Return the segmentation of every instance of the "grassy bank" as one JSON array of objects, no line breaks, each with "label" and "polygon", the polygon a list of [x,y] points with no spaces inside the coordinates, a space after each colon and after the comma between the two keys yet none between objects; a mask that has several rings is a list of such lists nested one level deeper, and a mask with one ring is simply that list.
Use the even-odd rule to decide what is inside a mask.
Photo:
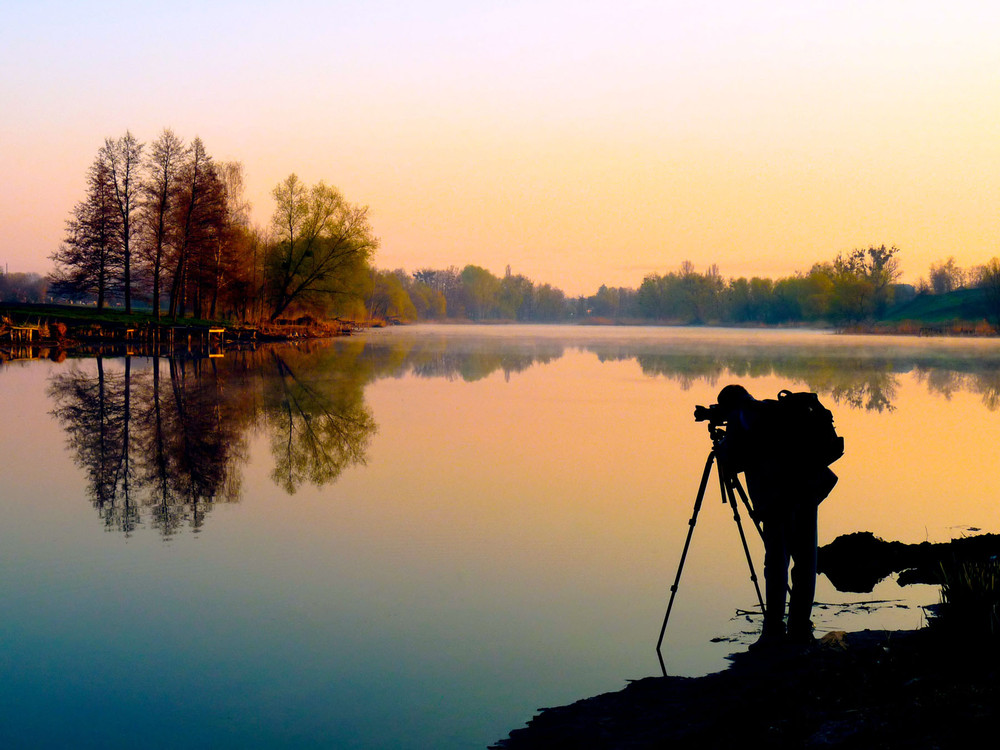
[{"label": "grassy bank", "polygon": [[120,327],[136,327],[153,325],[166,326],[182,325],[224,327],[230,325],[227,321],[193,318],[181,318],[176,320],[165,316],[156,319],[151,311],[137,311],[127,314],[122,310],[111,308],[100,310],[90,306],[28,303],[0,303],[0,316],[6,317],[18,324],[51,324],[60,322],[72,327],[97,324]]},{"label": "grassy bank", "polygon": [[316,338],[347,335],[358,327],[351,321],[318,321],[310,317],[253,325],[227,320],[188,318],[154,317],[151,311],[134,311],[128,314],[119,309],[97,309],[89,306],[21,303],[0,303],[0,346],[46,345],[70,348],[82,342],[99,345],[132,342],[183,344],[196,340],[207,345],[211,337],[224,338],[227,342],[265,340],[276,341],[305,338]]}]

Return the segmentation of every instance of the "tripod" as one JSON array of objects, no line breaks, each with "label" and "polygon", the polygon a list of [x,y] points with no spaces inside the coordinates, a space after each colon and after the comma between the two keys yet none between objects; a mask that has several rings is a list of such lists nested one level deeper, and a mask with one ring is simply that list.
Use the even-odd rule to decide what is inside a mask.
[{"label": "tripod", "polygon": [[662,643],[695,527],[714,462],[717,468],[723,504],[728,503],[733,510],[733,518],[737,527],[745,554],[750,574],[762,614],[765,609],[763,599],[742,524],[736,498],[738,494],[759,534],[763,537],[762,530],[756,519],[748,496],[739,480],[736,472],[729,471],[718,452],[725,437],[725,431],[720,426],[709,421],[708,428],[713,446],[708,456],[702,476],[692,515],[689,521],[689,528],[674,581],[670,588],[671,593],[659,635],[656,649],[662,672],[666,677],[666,670],[661,651]]}]

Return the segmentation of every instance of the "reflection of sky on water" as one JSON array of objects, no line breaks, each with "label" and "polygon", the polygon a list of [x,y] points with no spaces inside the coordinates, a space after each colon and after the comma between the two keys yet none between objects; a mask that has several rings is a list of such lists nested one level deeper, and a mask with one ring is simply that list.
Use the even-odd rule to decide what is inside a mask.
[{"label": "reflection of sky on water", "polygon": [[[709,443],[705,428],[690,417],[695,403],[709,404],[734,373],[758,396],[786,387],[818,389],[834,410],[848,453],[836,466],[842,482],[821,508],[821,542],[858,529],[901,541],[940,540],[969,525],[996,532],[1000,487],[990,470],[1000,415],[985,407],[1000,347],[993,342],[878,341],[851,355],[823,356],[844,346],[842,338],[823,334],[536,328],[389,330],[318,350],[323,367],[298,371],[325,405],[368,412],[377,426],[359,461],[343,465],[329,481],[310,481],[306,465],[291,497],[283,487],[276,432],[293,393],[276,381],[237,371],[186,383],[223,396],[210,403],[244,430],[242,452],[230,469],[240,475],[238,503],[216,504],[199,532],[162,536],[145,520],[128,536],[105,532],[46,388],[72,364],[4,365],[0,373],[4,430],[0,445],[5,461],[0,540],[4,701],[15,721],[0,731],[50,744],[243,745],[454,747],[488,744],[530,717],[535,709],[622,687],[625,679],[657,673],[654,645]],[[708,640],[739,637],[750,625],[732,618],[755,601],[731,515],[709,488],[665,642],[668,670],[687,675],[721,667],[733,645]],[[882,606],[873,614],[817,610],[819,627],[913,627],[922,621],[919,609]],[[839,594],[821,580],[818,599],[833,604],[906,598],[918,604],[937,600],[933,588],[902,589],[887,580],[870,595]],[[834,394],[875,384],[891,408],[865,410]],[[149,386],[150,366],[136,358],[131,374]],[[122,374],[121,360],[108,363],[108,373]]]}]

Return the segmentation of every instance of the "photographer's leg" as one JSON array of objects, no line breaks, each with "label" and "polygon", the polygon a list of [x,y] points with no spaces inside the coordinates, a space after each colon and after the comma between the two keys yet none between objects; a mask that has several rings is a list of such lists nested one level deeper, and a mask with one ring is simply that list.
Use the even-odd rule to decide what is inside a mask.
[{"label": "photographer's leg", "polygon": [[794,514],[790,537],[790,549],[793,565],[791,574],[792,590],[789,606],[788,634],[791,639],[797,642],[808,643],[813,640],[812,631],[811,612],[815,596],[817,557],[817,507],[811,503],[806,502],[798,508]]},{"label": "photographer's leg", "polygon": [[772,642],[783,640],[785,634],[784,615],[785,610],[789,557],[787,545],[787,532],[785,520],[779,515],[763,519],[763,537],[765,549],[764,567],[766,610],[761,639]]}]

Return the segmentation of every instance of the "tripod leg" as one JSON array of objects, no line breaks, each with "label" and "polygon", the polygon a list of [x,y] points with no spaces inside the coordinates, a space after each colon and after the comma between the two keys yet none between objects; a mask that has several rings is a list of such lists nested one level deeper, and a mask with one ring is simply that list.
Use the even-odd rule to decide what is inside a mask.
[{"label": "tripod leg", "polygon": [[[739,480],[737,474],[726,474],[731,484],[735,488],[747,510],[748,514],[754,525],[762,541],[764,540],[763,529],[761,523],[754,510],[747,494]],[[790,584],[787,588],[787,593],[792,593]]]},{"label": "tripod leg", "polygon": [[759,520],[756,516],[748,495],[743,487],[736,474],[727,474],[728,479],[737,492],[747,510],[749,517],[753,523],[762,541],[763,539],[763,530]]},{"label": "tripod leg", "polygon": [[671,592],[656,647],[657,653],[664,676],[666,676],[666,671],[661,652],[661,646],[678,587],[687,553],[690,545],[694,530],[706,490],[714,459],[716,458],[714,450],[709,453],[702,476],[692,515],[689,521],[689,528],[674,581],[670,588]]},{"label": "tripod leg", "polygon": [[[754,586],[762,614],[766,611],[751,555],[743,528],[732,484],[735,479],[730,477],[720,462],[718,468],[721,488],[724,502],[728,501],[733,511],[733,517],[738,530],[747,561],[751,580]],[[758,526],[758,532],[762,531]]]}]

